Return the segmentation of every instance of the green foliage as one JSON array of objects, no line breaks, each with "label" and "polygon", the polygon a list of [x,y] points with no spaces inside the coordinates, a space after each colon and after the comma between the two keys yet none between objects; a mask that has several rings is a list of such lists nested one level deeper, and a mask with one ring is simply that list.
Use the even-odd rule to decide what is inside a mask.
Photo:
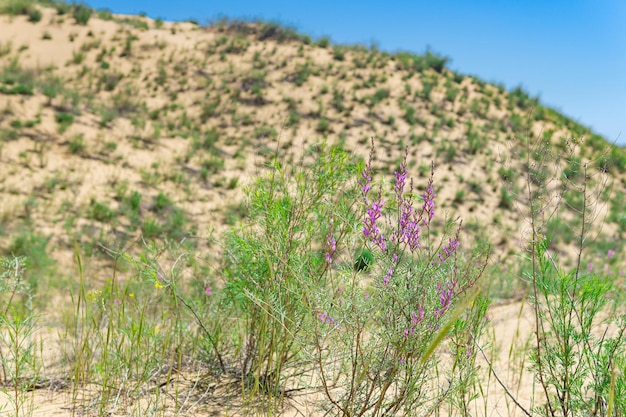
[{"label": "green foliage", "polygon": [[46,276],[54,271],[55,261],[49,256],[47,247],[50,239],[40,234],[29,231],[23,231],[18,234],[14,235],[7,249],[3,252],[3,256],[12,256],[25,258],[24,265],[24,277],[28,283],[32,291],[36,291],[38,284],[38,280]]},{"label": "green foliage", "polygon": [[[353,166],[347,163],[347,155],[335,150],[319,154],[314,164],[293,174],[277,160],[273,162],[266,176],[262,177],[247,191],[248,199],[249,220],[227,234],[225,251],[226,259],[225,273],[228,278],[225,289],[228,303],[247,319],[240,322],[245,340],[253,341],[243,359],[243,368],[252,390],[276,394],[287,378],[286,370],[297,360],[305,323],[311,320],[311,307],[306,297],[294,296],[323,284],[324,261],[322,255],[310,246],[320,238],[321,231],[328,229],[328,218],[343,202],[338,191],[342,189],[348,176],[353,173]],[[326,196],[337,196],[338,201],[328,201]]]},{"label": "green foliage", "polygon": [[114,91],[120,82],[124,78],[123,74],[116,71],[103,71],[99,78],[99,85],[102,85],[104,87],[105,91],[109,92]]},{"label": "green foliage", "polygon": [[[526,194],[522,200],[527,202],[521,214],[526,219],[530,233],[522,275],[530,286],[530,298],[534,320],[532,348],[528,356],[543,399],[531,411],[544,416],[571,416],[606,415],[606,409],[626,410],[626,399],[614,396],[617,391],[624,392],[626,378],[615,373],[615,363],[622,363],[626,357],[626,314],[609,306],[609,300],[616,294],[613,281],[607,277],[596,275],[593,262],[586,261],[587,249],[591,248],[588,238],[596,233],[600,197],[605,192],[606,180],[592,177],[586,169],[582,176],[578,171],[579,160],[572,158],[570,172],[549,178],[549,167],[561,161],[561,156],[550,153],[550,144],[527,140],[524,146],[525,155],[530,155],[534,162],[525,168]],[[557,256],[560,246],[568,241],[575,245],[576,256],[567,267],[563,266]],[[545,191],[550,184],[564,179],[566,186],[559,190],[556,197]],[[608,245],[607,259],[613,257],[616,251]],[[568,213],[561,211],[560,203],[572,210]],[[530,411],[523,409],[528,416]]]},{"label": "green foliage", "polygon": [[57,11],[57,15],[61,16],[69,13],[73,10],[72,4],[68,3],[64,1],[53,1],[52,4],[53,8]]},{"label": "green foliage", "polygon": [[[626,375],[615,375],[617,363],[623,363],[626,356],[626,345],[625,340],[626,318],[623,314],[613,315],[605,319],[600,318],[606,309],[608,295],[614,290],[611,281],[591,273],[582,272],[579,267],[567,273],[559,267],[548,252],[546,239],[536,246],[537,268],[532,277],[537,289],[534,301],[540,321],[550,329],[550,333],[540,329],[541,343],[537,352],[531,356],[535,371],[540,377],[548,395],[547,404],[537,409],[539,415],[581,416],[596,413],[606,402],[609,397],[613,397],[615,410],[626,411],[626,399],[615,397],[616,388],[623,392],[626,385]],[[617,325],[618,331],[616,336],[608,337],[601,331],[602,336],[595,336],[595,329],[599,326],[606,328]]]},{"label": "green foliage", "polygon": [[345,111],[346,109],[344,102],[344,94],[339,91],[335,89],[333,92],[332,104],[335,109],[340,113]]},{"label": "green foliage", "polygon": [[620,148],[615,146],[611,146],[609,151],[604,153],[595,160],[594,164],[597,170],[604,172],[610,172],[618,174],[622,174],[626,172],[626,153],[623,148]]},{"label": "green foliage", "polygon": [[223,170],[224,166],[224,159],[218,156],[212,156],[209,158],[205,159],[202,161],[200,174],[202,179],[206,181],[211,177]]},{"label": "green foliage", "polygon": [[113,20],[113,16],[112,12],[108,9],[105,8],[103,9],[98,10],[97,15],[98,18],[102,20],[109,21]]},{"label": "green foliage", "polygon": [[328,48],[330,45],[330,40],[328,37],[324,36],[325,37],[321,37],[316,43],[317,46],[321,48]]},{"label": "green foliage", "polygon": [[281,43],[288,41],[299,41],[305,44],[311,44],[311,38],[307,35],[300,34],[293,28],[287,27],[275,22],[261,22],[261,28],[258,34],[258,39],[261,41],[271,39]]},{"label": "green foliage", "polygon": [[73,136],[71,140],[69,142],[69,147],[70,153],[77,155],[83,154],[85,152],[86,148],[86,147],[83,134],[78,134]]},{"label": "green foliage", "polygon": [[82,25],[86,25],[88,22],[93,12],[93,10],[83,4],[75,4],[73,8],[72,13],[76,23]]},{"label": "green foliage", "polygon": [[316,131],[320,133],[326,133],[329,131],[330,127],[330,122],[325,117],[321,117],[318,122],[318,123],[316,127]]},{"label": "green foliage", "polygon": [[390,96],[390,90],[385,88],[381,88],[376,91],[370,98],[370,107],[374,107],[381,102]]},{"label": "green foliage", "polygon": [[468,143],[469,153],[473,155],[484,149],[485,143],[485,138],[481,137],[479,133],[471,127],[469,127],[467,133],[467,137]]},{"label": "green foliage", "polygon": [[90,201],[88,214],[88,218],[101,222],[106,223],[110,222],[115,217],[115,211],[108,207],[105,203],[97,201],[94,197]]},{"label": "green foliage", "polygon": [[307,81],[309,77],[313,72],[308,61],[303,65],[297,65],[296,69],[296,73],[291,77],[294,83],[298,86],[302,86]]},{"label": "green foliage", "polygon": [[58,129],[59,133],[61,133],[65,132],[70,125],[74,122],[74,117],[72,114],[63,112],[57,112],[55,115],[55,121],[56,121],[58,125]]},{"label": "green foliage", "polygon": [[254,70],[248,74],[242,79],[241,84],[241,90],[245,91],[257,89],[263,89],[266,85],[265,76],[266,78],[267,73],[266,71]]},{"label": "green foliage", "polygon": [[210,118],[214,117],[219,114],[217,109],[220,103],[220,99],[218,97],[217,99],[213,99],[206,102],[202,104],[200,118],[200,122],[204,123]]},{"label": "green foliage", "polygon": [[509,210],[509,209],[513,208],[514,200],[515,202],[514,197],[511,193],[506,187],[502,187],[500,190],[500,200],[497,207],[501,208]]},{"label": "green foliage", "polygon": [[28,15],[35,7],[35,2],[32,0],[4,0],[0,5],[0,13],[4,14],[8,14],[13,16],[20,15]]},{"label": "green foliage", "polygon": [[498,170],[498,174],[500,178],[504,181],[509,182],[515,179],[515,171],[511,168],[506,168],[502,166]]},{"label": "green foliage", "polygon": [[35,317],[31,312],[7,307],[5,311],[0,313],[0,339],[4,353],[0,354],[0,366],[3,372],[3,384],[0,391],[12,406],[15,411],[15,416],[30,415],[34,406],[32,397],[29,392],[32,386],[37,383],[40,372],[40,364],[37,354],[40,347],[35,340],[34,334],[37,329]]},{"label": "green foliage", "polygon": [[440,146],[437,149],[437,155],[443,155],[445,163],[450,163],[454,161],[457,155],[457,149],[454,143],[450,142],[446,140],[441,142]]},{"label": "green foliage", "polygon": [[355,258],[353,268],[356,272],[360,272],[365,271],[374,263],[374,257],[371,251],[366,248],[360,250]]},{"label": "green foliage", "polygon": [[435,86],[433,82],[428,80],[423,80],[422,83],[421,97],[427,100],[430,100],[430,96],[433,88]]},{"label": "green foliage", "polygon": [[34,94],[35,82],[35,73],[33,70],[23,69],[16,58],[10,61],[9,64],[4,67],[0,73],[0,93],[7,94],[26,95],[30,95]]},{"label": "green foliage", "polygon": [[0,311],[0,317],[6,315],[10,309],[20,309],[18,303],[22,303],[24,307],[31,308],[31,302],[32,292],[28,282],[23,278],[26,271],[26,266],[29,265],[28,260],[25,256],[20,256],[12,255],[5,257],[0,257],[0,299],[3,303],[3,307]]},{"label": "green foliage", "polygon": [[446,90],[445,96],[446,100],[453,103],[460,92],[461,91],[457,88],[450,85]]},{"label": "green foliage", "polygon": [[516,87],[509,93],[508,98],[510,103],[522,110],[527,110],[534,107],[538,104],[538,99],[530,97],[528,93],[520,86]]},{"label": "green foliage", "polygon": [[344,61],[345,59],[345,52],[343,48],[338,46],[334,46],[333,49],[333,58],[338,61]]},{"label": "green foliage", "polygon": [[296,126],[299,124],[300,120],[300,115],[297,111],[293,110],[289,110],[288,118],[286,124],[287,127]]},{"label": "green foliage", "polygon": [[439,73],[443,72],[450,58],[441,56],[429,50],[423,55],[401,52],[395,54],[395,58],[399,66],[403,69],[409,71],[422,72],[428,69],[431,69]]},{"label": "green foliage", "polygon": [[153,206],[153,210],[157,213],[161,213],[167,209],[172,208],[173,204],[172,200],[167,197],[164,193],[160,192],[159,193],[156,197],[155,197]]},{"label": "green foliage", "polygon": [[32,23],[36,23],[40,21],[42,17],[42,13],[41,12],[38,8],[34,7],[28,11],[28,21]]},{"label": "green foliage", "polygon": [[415,116],[416,110],[415,108],[409,105],[405,105],[405,113],[404,118],[410,125],[414,125],[417,121]]}]

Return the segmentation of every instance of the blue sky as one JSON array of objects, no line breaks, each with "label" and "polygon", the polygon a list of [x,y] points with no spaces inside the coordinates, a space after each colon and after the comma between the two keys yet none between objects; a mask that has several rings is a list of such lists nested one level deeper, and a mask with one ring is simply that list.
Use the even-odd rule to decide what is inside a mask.
[{"label": "blue sky", "polygon": [[148,1],[93,0],[86,3],[95,8],[107,8],[116,13],[135,14],[144,12],[150,17],[176,21],[192,18],[204,24],[222,17],[277,21],[314,37],[329,36],[334,43],[359,43],[368,45],[374,42],[381,49],[389,51],[405,50],[423,53],[427,48],[451,58],[450,68],[465,74],[473,74],[485,80],[502,83],[509,89],[521,84],[532,96],[539,96],[543,104],[553,107],[606,137],[610,141],[626,145],[626,0],[486,0],[464,1],[460,0],[400,1],[339,0],[295,1],[270,0]]}]

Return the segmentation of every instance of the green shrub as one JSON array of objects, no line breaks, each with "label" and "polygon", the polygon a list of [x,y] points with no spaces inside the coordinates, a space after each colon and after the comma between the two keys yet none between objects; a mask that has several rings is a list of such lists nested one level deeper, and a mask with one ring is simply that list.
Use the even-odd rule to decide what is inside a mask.
[{"label": "green shrub", "polygon": [[358,252],[353,265],[353,269],[358,272],[366,271],[374,262],[374,257],[372,253],[369,249],[365,248],[358,251]]},{"label": "green shrub", "polygon": [[316,43],[317,46],[323,48],[328,48],[330,45],[330,39],[327,37],[321,37]]},{"label": "green shrub", "polygon": [[40,278],[53,272],[56,262],[48,255],[48,245],[50,238],[40,234],[29,231],[23,231],[13,236],[6,250],[1,252],[6,256],[24,257],[25,261],[24,265],[26,269],[24,273],[25,278],[29,284],[31,290],[36,291]]},{"label": "green shrub", "polygon": [[59,133],[61,133],[65,132],[70,125],[74,122],[74,117],[72,114],[63,112],[57,112],[55,115],[55,121],[56,121],[58,125],[58,129]]},{"label": "green shrub", "polygon": [[345,60],[345,53],[343,48],[338,46],[334,46],[333,49],[333,58],[338,61],[342,61]]},{"label": "green shrub", "polygon": [[381,102],[386,99],[390,96],[390,92],[389,89],[381,88],[376,91],[370,98],[370,107],[374,107]]},{"label": "green shrub", "polygon": [[318,122],[318,123],[316,127],[316,131],[320,133],[326,133],[329,131],[330,127],[330,122],[325,117],[321,117]]},{"label": "green shrub", "polygon": [[68,3],[64,1],[54,1],[52,4],[55,9],[56,10],[58,15],[64,15],[72,11],[73,9],[72,4]]},{"label": "green shrub", "polygon": [[36,23],[40,21],[42,17],[42,13],[41,12],[38,8],[34,7],[33,7],[29,10],[28,15],[28,20],[29,22]]},{"label": "green shrub", "polygon": [[109,21],[113,20],[113,16],[112,12],[108,9],[99,9],[97,13],[98,18],[102,20]]},{"label": "green shrub", "polygon": [[115,216],[115,211],[108,207],[106,203],[100,202],[93,198],[90,201],[88,216],[89,218],[100,222],[107,223],[111,221]]},{"label": "green shrub", "polygon": [[73,8],[73,16],[77,24],[83,25],[87,24],[92,14],[93,10],[90,8],[82,4],[76,4]]},{"label": "green shrub", "polygon": [[13,16],[20,15],[29,15],[30,11],[34,8],[34,1],[30,0],[6,0],[0,4],[0,12],[4,14],[8,14]]},{"label": "green shrub", "polygon": [[498,206],[499,207],[507,210],[513,208],[514,201],[514,197],[507,188],[504,187],[500,189],[500,200]]},{"label": "green shrub", "polygon": [[78,134],[73,136],[69,143],[69,149],[70,153],[77,155],[85,153],[86,147],[83,134]]}]

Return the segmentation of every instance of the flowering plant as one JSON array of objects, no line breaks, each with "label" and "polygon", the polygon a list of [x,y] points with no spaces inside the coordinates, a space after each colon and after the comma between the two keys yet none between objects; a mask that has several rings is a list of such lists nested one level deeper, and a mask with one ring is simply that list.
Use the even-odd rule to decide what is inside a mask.
[{"label": "flowering plant", "polygon": [[[375,255],[375,267],[360,270],[338,267],[326,270],[334,291],[323,291],[316,301],[322,310],[316,328],[316,353],[325,393],[339,415],[410,415],[420,409],[425,415],[437,409],[447,396],[467,385],[473,374],[473,335],[481,332],[487,302],[478,296],[478,280],[484,269],[486,260],[460,255],[460,223],[453,235],[443,239],[434,239],[435,212],[434,165],[424,191],[418,200],[412,181],[407,184],[408,173],[406,155],[395,174],[392,193],[385,194],[382,185],[375,186],[373,163],[374,145],[369,159],[362,170],[359,185],[363,207],[361,226],[351,225],[355,237],[343,239],[344,247],[332,237],[326,237],[325,255],[329,264],[342,264],[341,257],[348,257],[356,251],[349,245],[364,246]],[[435,351],[449,331],[454,360],[449,365],[456,369],[457,378],[441,386],[436,379],[444,369],[435,359],[438,355]],[[444,232],[452,231],[454,222],[446,222]],[[344,265],[356,264],[350,258]],[[341,365],[329,367],[328,362]]]}]

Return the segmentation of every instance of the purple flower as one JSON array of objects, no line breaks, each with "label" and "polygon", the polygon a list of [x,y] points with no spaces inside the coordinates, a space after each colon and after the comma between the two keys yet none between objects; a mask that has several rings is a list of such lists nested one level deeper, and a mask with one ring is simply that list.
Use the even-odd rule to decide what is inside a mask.
[{"label": "purple flower", "polygon": [[417,213],[413,206],[413,202],[410,196],[407,197],[404,193],[407,175],[407,164],[406,166],[407,152],[400,166],[399,170],[395,172],[395,177],[394,189],[399,210],[398,221],[398,228],[393,232],[392,241],[399,245],[406,244],[410,250],[412,252],[420,248],[419,240],[421,228],[421,224],[425,223],[422,219],[424,211]]},{"label": "purple flower", "polygon": [[434,200],[436,196],[432,186],[433,182],[432,176],[429,181],[427,191],[422,194],[422,199],[423,197],[424,203],[422,209],[423,213],[427,214],[429,220],[423,219],[424,224],[428,224],[434,216],[434,211],[435,205]]},{"label": "purple flower", "polygon": [[448,239],[448,244],[443,247],[443,253],[439,253],[438,256],[439,262],[442,263],[448,258],[454,254],[459,245],[459,241],[458,236],[453,239],[451,238]]},{"label": "purple flower", "polygon": [[456,282],[452,281],[444,287],[439,282],[437,285],[437,289],[440,293],[440,308],[435,308],[434,313],[435,318],[440,319],[451,306],[452,300],[454,293],[454,287],[456,286]]},{"label": "purple flower", "polygon": [[420,219],[418,215],[413,208],[413,203],[409,198],[400,197],[399,202],[400,213],[398,220],[398,227],[391,240],[398,244],[406,244],[412,252],[415,250],[420,248],[419,240],[421,228]]},{"label": "purple flower", "polygon": [[412,322],[413,326],[414,326],[421,322],[424,318],[425,312],[423,308],[419,306],[417,314],[415,311],[412,311]]},{"label": "purple flower", "polygon": [[394,271],[393,267],[390,267],[387,272],[387,273],[383,279],[384,284],[387,285],[388,285],[389,282],[394,272]]},{"label": "purple flower", "polygon": [[324,311],[319,313],[318,314],[318,318],[323,324],[327,324],[330,325],[334,324],[334,319],[327,314],[328,313]]},{"label": "purple flower", "polygon": [[372,180],[371,175],[372,169],[370,165],[363,170],[362,174],[363,180],[358,182],[362,188],[362,192],[367,202],[367,195],[371,189],[371,182]]},{"label": "purple flower", "polygon": [[331,233],[329,233],[326,238],[326,249],[325,258],[327,263],[330,264],[332,263],[332,257],[334,254],[336,250],[336,241],[334,237]]},{"label": "purple flower", "polygon": [[403,162],[402,162],[398,171],[395,172],[396,181],[395,179],[394,189],[399,201],[402,197],[403,193],[407,175],[407,169],[406,165],[407,155],[406,151]]},{"label": "purple flower", "polygon": [[610,259],[615,255],[615,251],[613,249],[609,249],[611,250],[608,250],[606,258],[609,259]]},{"label": "purple flower", "polygon": [[211,286],[207,286],[204,290],[204,293],[206,296],[210,296],[214,293],[212,293],[212,288]]},{"label": "purple flower", "polygon": [[378,227],[377,222],[382,215],[382,207],[384,207],[384,201],[381,201],[381,196],[379,192],[378,201],[373,201],[366,212],[366,217],[364,221],[364,225],[363,232],[365,237],[370,239],[375,244],[380,247],[381,251],[386,251],[386,240]]},{"label": "purple flower", "polygon": [[368,199],[367,195],[371,189],[372,173],[372,163],[374,151],[374,144],[372,138],[372,143],[368,162],[362,173],[362,180],[359,181],[366,204],[368,204]]}]

